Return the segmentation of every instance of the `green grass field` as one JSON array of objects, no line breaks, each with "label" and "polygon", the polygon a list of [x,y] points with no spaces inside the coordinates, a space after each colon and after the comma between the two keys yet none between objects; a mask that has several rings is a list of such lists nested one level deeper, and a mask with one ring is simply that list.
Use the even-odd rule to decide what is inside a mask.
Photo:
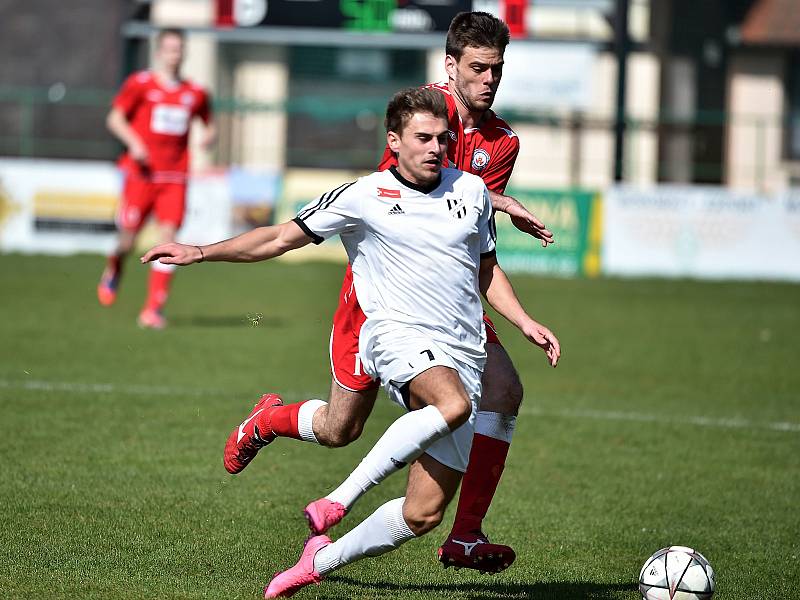
[{"label": "green grass field", "polygon": [[[139,331],[134,320],[144,294],[145,268],[130,264],[119,302],[112,310],[98,307],[93,291],[103,260],[89,255],[69,258],[0,256],[0,598],[188,599],[193,598],[257,599],[273,573],[294,563],[307,530],[300,509],[344,478],[400,410],[381,398],[362,439],[345,449],[329,450],[290,440],[277,440],[241,476],[229,476],[222,467],[223,441],[263,391],[281,392],[288,401],[328,395],[328,330],[342,272],[341,266],[320,264],[200,265],[179,272],[168,312],[172,326],[163,332]],[[502,337],[522,376],[526,397],[504,478],[486,524],[487,534],[518,549],[518,561],[498,576],[442,569],[433,556],[452,519],[452,509],[441,529],[386,556],[351,565],[296,598],[515,598],[580,600],[637,599],[636,580],[641,563],[656,549],[673,543],[694,546],[705,554],[717,571],[719,600],[797,599],[800,568],[800,286],[758,283],[703,283],[683,281],[563,280],[516,276],[516,288],[531,312],[560,335],[563,364],[550,370],[542,354],[500,322]],[[400,473],[362,499],[334,537],[404,489]]]}]

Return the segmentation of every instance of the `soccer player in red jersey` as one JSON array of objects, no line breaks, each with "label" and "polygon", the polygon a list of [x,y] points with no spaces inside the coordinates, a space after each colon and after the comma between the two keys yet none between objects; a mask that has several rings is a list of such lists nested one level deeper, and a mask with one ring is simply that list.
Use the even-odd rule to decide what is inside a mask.
[{"label": "soccer player in red jersey", "polygon": [[[216,137],[216,128],[212,118],[209,94],[200,86],[180,77],[180,69],[184,56],[184,38],[181,30],[165,29],[156,36],[155,69],[137,72],[128,77],[113,102],[107,121],[108,128],[127,148],[119,162],[124,178],[122,197],[117,216],[119,234],[116,249],[109,257],[97,289],[98,299],[103,306],[110,306],[115,301],[125,258],[132,248],[143,223],[152,212],[156,215],[162,243],[173,242],[184,217],[189,157],[188,148],[189,132],[193,120],[198,117],[205,125],[202,142],[203,147],[211,146]],[[138,318],[139,326],[161,330],[166,324],[162,311],[167,299],[174,266],[154,264],[150,273],[147,298]]]},{"label": "soccer player in red jersey", "polygon": [[[445,66],[449,81],[430,85],[444,94],[448,108],[448,158],[450,165],[482,177],[490,192],[493,209],[508,213],[517,228],[541,240],[543,247],[554,241],[551,232],[516,200],[503,195],[519,151],[519,139],[509,126],[490,109],[502,76],[504,50],[510,39],[507,25],[488,13],[468,12],[455,16],[448,31]],[[365,320],[356,297],[349,265],[333,322],[330,345],[333,380],[328,403],[315,399],[283,406],[275,395],[267,395],[257,404],[246,421],[232,432],[225,447],[224,464],[229,473],[239,473],[262,447],[278,436],[305,440],[332,447],[345,445],[358,437],[373,407],[379,384],[363,372],[359,356],[359,332]],[[510,547],[490,543],[482,531],[482,523],[497,487],[509,449],[523,388],[510,358],[502,346],[489,319],[486,315],[487,359],[482,382],[483,389],[470,458],[463,482],[453,529],[438,552],[442,564],[496,572],[509,566],[516,556]],[[321,499],[306,508],[311,529],[319,534],[343,518],[346,507]],[[397,164],[395,156],[387,147],[379,168],[384,169]],[[387,189],[378,191],[388,198],[397,190]]]}]

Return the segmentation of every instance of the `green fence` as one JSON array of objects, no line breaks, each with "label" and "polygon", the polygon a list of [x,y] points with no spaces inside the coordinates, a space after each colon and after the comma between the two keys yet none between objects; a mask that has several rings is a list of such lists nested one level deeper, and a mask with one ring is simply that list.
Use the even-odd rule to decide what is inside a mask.
[{"label": "green fence", "polygon": [[[649,180],[716,183],[726,182],[726,168],[747,174],[757,188],[769,177],[769,145],[780,144],[782,155],[790,118],[768,118],[700,111],[691,119],[664,117],[657,121],[631,119],[627,121],[624,169],[624,180]],[[242,161],[233,132],[241,129],[250,114],[285,115],[287,166],[371,169],[384,146],[383,117],[386,84],[372,93],[332,98],[312,94],[298,95],[286,103],[268,104],[232,98],[220,98],[214,101],[222,134],[215,159],[221,164]],[[112,159],[120,152],[120,146],[106,130],[104,121],[114,91],[70,88],[57,84],[48,88],[0,87],[0,156]],[[539,132],[550,132],[570,148],[560,156],[558,168],[569,173],[568,186],[597,186],[585,173],[608,170],[609,179],[613,169],[608,153],[612,142],[613,122],[580,114],[557,115],[538,112],[504,111],[503,115],[515,128],[533,124]],[[543,147],[541,155],[527,155],[526,172],[532,181],[553,171],[553,156]],[[725,143],[733,128],[747,138],[746,151],[727,164]],[[586,140],[599,133],[605,149],[597,153]],[[269,135],[259,142],[266,146],[275,143]]]}]

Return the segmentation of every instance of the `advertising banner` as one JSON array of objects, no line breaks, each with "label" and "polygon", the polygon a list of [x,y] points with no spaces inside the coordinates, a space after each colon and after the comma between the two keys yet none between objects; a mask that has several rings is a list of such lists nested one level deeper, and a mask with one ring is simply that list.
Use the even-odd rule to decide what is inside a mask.
[{"label": "advertising banner", "polygon": [[767,279],[800,281],[800,193],[796,192],[774,197],[738,192],[714,186],[661,185],[647,190],[625,185],[611,188],[604,198],[602,270],[604,274],[630,276],[694,277],[708,279]]},{"label": "advertising banner", "polygon": [[497,229],[497,254],[499,263],[505,271],[538,273],[562,276],[596,276],[599,271],[599,255],[601,238],[601,200],[598,193],[587,190],[543,190],[514,188],[507,192],[522,203],[554,233],[556,243],[543,249],[539,241],[519,231],[505,214],[498,213],[496,217]]},{"label": "advertising banner", "polygon": [[[121,186],[121,176],[114,163],[95,161],[1,159],[0,164],[0,251],[29,253],[68,254],[80,252],[107,253],[114,247],[116,234],[115,217]],[[205,243],[219,240],[231,236],[231,196],[226,171],[192,176],[188,190],[186,218],[178,239],[192,243]],[[155,239],[147,232],[143,232],[142,240]]]}]

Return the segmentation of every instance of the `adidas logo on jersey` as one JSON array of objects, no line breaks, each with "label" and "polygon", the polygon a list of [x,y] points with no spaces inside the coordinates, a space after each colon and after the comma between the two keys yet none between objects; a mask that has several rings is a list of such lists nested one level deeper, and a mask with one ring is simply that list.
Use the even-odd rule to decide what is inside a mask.
[{"label": "adidas logo on jersey", "polygon": [[463,199],[446,199],[447,205],[449,210],[452,217],[461,219],[466,216],[467,210],[465,205]]},{"label": "adidas logo on jersey", "polygon": [[388,212],[389,215],[396,215],[405,214],[403,210],[399,205],[400,204],[395,204]]}]

